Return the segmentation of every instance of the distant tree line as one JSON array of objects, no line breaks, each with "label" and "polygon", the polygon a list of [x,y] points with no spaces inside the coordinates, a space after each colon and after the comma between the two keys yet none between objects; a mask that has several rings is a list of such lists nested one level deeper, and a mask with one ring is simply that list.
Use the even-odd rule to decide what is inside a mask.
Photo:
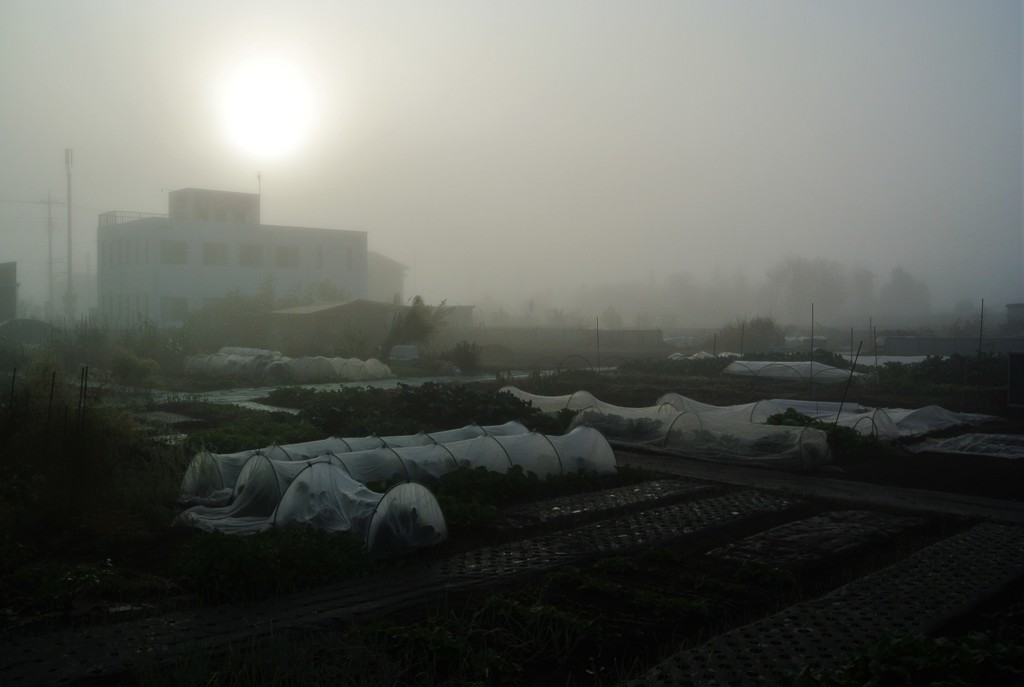
[{"label": "distant tree line", "polygon": [[883,279],[863,266],[848,266],[838,261],[819,258],[789,257],[772,266],[758,279],[739,273],[729,276],[721,274],[702,280],[682,271],[659,280],[613,282],[581,287],[570,293],[551,291],[535,295],[521,306],[510,304],[478,304],[477,319],[487,326],[538,326],[558,328],[594,327],[599,319],[601,328],[660,328],[666,330],[691,326],[716,327],[734,320],[764,315],[783,325],[810,321],[810,303],[815,303],[816,320],[839,327],[863,322],[866,327],[869,318],[884,326],[918,326],[935,321],[928,285],[904,267],[896,267]]}]

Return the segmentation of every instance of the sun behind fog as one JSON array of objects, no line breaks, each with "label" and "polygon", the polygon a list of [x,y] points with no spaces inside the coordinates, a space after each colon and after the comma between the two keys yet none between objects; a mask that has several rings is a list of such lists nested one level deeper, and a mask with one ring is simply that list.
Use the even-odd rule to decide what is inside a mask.
[{"label": "sun behind fog", "polygon": [[282,57],[260,57],[237,63],[227,69],[218,87],[219,95],[218,109],[224,133],[231,144],[243,152],[256,157],[268,158],[285,156],[298,150],[311,134],[315,116],[315,103],[314,92],[307,75],[294,63]]}]

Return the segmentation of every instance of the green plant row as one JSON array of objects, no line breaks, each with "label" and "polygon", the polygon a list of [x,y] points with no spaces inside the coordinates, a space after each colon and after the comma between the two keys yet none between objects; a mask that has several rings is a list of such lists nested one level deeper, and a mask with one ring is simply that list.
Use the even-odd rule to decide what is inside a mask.
[{"label": "green plant row", "polygon": [[448,430],[473,422],[480,425],[499,424],[516,419],[534,431],[552,434],[559,434],[566,428],[531,405],[508,394],[496,394],[492,390],[475,388],[468,385],[430,382],[418,386],[399,385],[397,390],[355,387],[332,391],[312,390],[293,387],[272,390],[267,402],[280,407],[301,408],[299,416],[328,435],[342,436],[395,435]]}]

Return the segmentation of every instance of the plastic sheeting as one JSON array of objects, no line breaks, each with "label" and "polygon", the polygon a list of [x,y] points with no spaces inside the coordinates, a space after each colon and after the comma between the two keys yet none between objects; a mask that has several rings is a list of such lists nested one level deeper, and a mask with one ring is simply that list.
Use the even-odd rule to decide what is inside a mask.
[{"label": "plastic sheeting", "polygon": [[919,443],[910,447],[912,451],[919,452],[926,451],[930,452],[982,456],[990,456],[1006,459],[1015,460],[1024,458],[1024,435],[988,434],[969,433],[955,437],[939,440],[931,440]]},{"label": "plastic sheeting", "polygon": [[[476,425],[477,436],[447,443],[435,443],[432,435],[411,435],[430,442],[404,446],[379,444],[372,449],[297,459],[293,458],[316,450],[317,441],[264,451],[216,457],[206,453],[196,457],[183,479],[182,489],[196,489],[206,473],[215,471],[220,482],[207,478],[207,484],[223,484],[227,472],[235,473],[233,488],[221,487],[218,495],[229,492],[216,503],[210,497],[184,511],[176,522],[208,531],[241,534],[260,531],[276,526],[311,526],[334,531],[345,531],[365,539],[373,556],[393,555],[440,542],[447,535],[443,516],[430,491],[418,482],[430,482],[461,467],[506,472],[515,465],[542,478],[583,470],[606,474],[615,471],[615,456],[607,440],[596,430],[582,426],[560,437],[520,432],[518,422],[495,426],[493,434]],[[399,480],[410,486],[391,490],[383,495],[368,488],[365,483]],[[464,428],[441,433],[447,437],[472,431]],[[321,444],[338,446],[346,440],[332,438]]]},{"label": "plastic sheeting", "polygon": [[564,409],[573,410],[580,410],[584,408],[601,404],[593,395],[585,391],[578,391],[571,394],[559,396],[546,396],[529,393],[512,386],[505,386],[499,390],[499,393],[507,393],[519,399],[530,403],[542,412],[554,414]]},{"label": "plastic sheeting", "polygon": [[653,407],[625,408],[602,402],[586,392],[547,397],[530,394],[507,386],[505,391],[530,401],[550,414],[571,405],[583,405],[573,400],[585,398],[594,402],[577,413],[570,427],[590,427],[599,431],[610,441],[628,444],[656,446],[691,456],[712,460],[735,461],[801,469],[818,466],[830,459],[826,435],[820,430],[764,424],[768,418],[791,409],[809,417],[853,428],[860,433],[891,441],[911,438],[956,427],[981,424],[995,418],[985,415],[956,413],[934,406],[913,410],[871,408],[852,402],[823,402],[782,399],[771,399],[729,406],[717,406],[697,401],[675,393],[664,394]]},{"label": "plastic sheeting", "polygon": [[229,506],[221,508],[193,507],[179,516],[178,523],[209,531],[237,534],[254,533],[276,527],[312,527],[334,532],[344,532],[364,541],[371,556],[381,558],[405,554],[443,542],[447,536],[447,527],[439,505],[429,490],[421,484],[402,483],[383,493],[373,491],[351,477],[334,459],[326,458],[308,462],[271,461],[264,456],[256,455],[246,466],[255,466],[240,479],[235,501]]},{"label": "plastic sheeting", "polygon": [[427,489],[415,483],[401,483],[388,490],[373,513],[365,538],[366,547],[375,557],[382,558],[399,556],[417,549],[433,546],[442,542],[448,537],[444,518],[438,503]]},{"label": "plastic sheeting", "polygon": [[862,434],[886,440],[899,439],[899,429],[886,410],[861,406],[853,402],[823,402],[781,399],[771,399],[729,406],[716,406],[695,401],[676,393],[662,395],[658,402],[669,404],[678,409],[743,422],[764,423],[773,415],[782,414],[791,409],[805,416],[853,428]]},{"label": "plastic sheeting", "polygon": [[283,356],[278,351],[232,347],[226,347],[213,354],[188,356],[183,363],[186,376],[193,377],[241,379],[279,385],[283,384],[363,381],[392,378],[393,374],[388,366],[376,359],[332,358],[313,356],[294,358]]},{"label": "plastic sheeting", "polygon": [[[181,499],[185,504],[224,505],[229,497],[240,472],[248,459],[255,455],[264,455],[274,460],[309,461],[325,454],[338,455],[388,447],[422,446],[448,443],[485,435],[502,436],[528,433],[528,429],[519,422],[511,421],[503,424],[486,426],[468,425],[460,428],[432,433],[380,437],[374,436],[351,438],[330,437],[325,439],[280,446],[273,445],[268,447],[227,454],[200,452],[193,457],[183,477],[180,492]],[[364,481],[372,481],[389,478],[385,476]]]},{"label": "plastic sheeting", "polygon": [[930,405],[915,409],[887,409],[888,414],[896,424],[900,438],[910,438],[919,437],[941,430],[965,426],[978,426],[997,419],[989,415],[952,412],[936,405]]},{"label": "plastic sheeting", "polygon": [[783,399],[772,399],[730,406],[715,406],[698,402],[676,393],[662,395],[658,402],[670,404],[678,409],[740,421],[763,423],[772,415],[783,413],[790,408],[806,416],[854,428],[862,434],[875,436],[884,440],[910,439],[958,427],[977,426],[997,419],[990,415],[953,412],[934,405],[925,406],[919,409],[873,408],[854,402],[832,402]]},{"label": "plastic sheeting", "polygon": [[820,430],[802,427],[774,426],[683,410],[667,412],[659,406],[659,410],[639,409],[617,415],[595,408],[583,410],[573,420],[572,427],[588,426],[598,430],[610,441],[655,446],[691,457],[724,462],[736,462],[791,469],[811,469],[829,461],[830,453],[826,433]]},{"label": "plastic sheeting", "polygon": [[[834,384],[843,383],[850,379],[851,372],[821,363],[806,361],[758,361],[738,360],[729,364],[722,373],[726,374],[788,380],[812,380],[825,384]],[[853,379],[864,379],[866,375],[854,372]]]},{"label": "plastic sheeting", "polygon": [[665,448],[697,458],[808,470],[824,465],[831,457],[826,433],[822,430],[806,427],[776,426],[734,421],[717,417],[684,412],[679,414],[669,427],[662,444]]}]

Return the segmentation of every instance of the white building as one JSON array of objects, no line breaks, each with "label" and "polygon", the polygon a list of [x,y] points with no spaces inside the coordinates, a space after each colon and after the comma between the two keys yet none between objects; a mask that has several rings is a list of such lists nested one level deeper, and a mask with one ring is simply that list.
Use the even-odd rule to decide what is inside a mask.
[{"label": "white building", "polygon": [[367,232],[319,228],[268,225],[260,224],[259,195],[198,189],[181,189],[169,193],[169,215],[157,215],[116,211],[100,214],[98,230],[98,292],[100,313],[113,328],[125,328],[137,322],[148,321],[163,326],[181,325],[187,313],[234,292],[249,295],[271,287],[276,298],[300,297],[324,285],[348,298],[367,298]]}]

